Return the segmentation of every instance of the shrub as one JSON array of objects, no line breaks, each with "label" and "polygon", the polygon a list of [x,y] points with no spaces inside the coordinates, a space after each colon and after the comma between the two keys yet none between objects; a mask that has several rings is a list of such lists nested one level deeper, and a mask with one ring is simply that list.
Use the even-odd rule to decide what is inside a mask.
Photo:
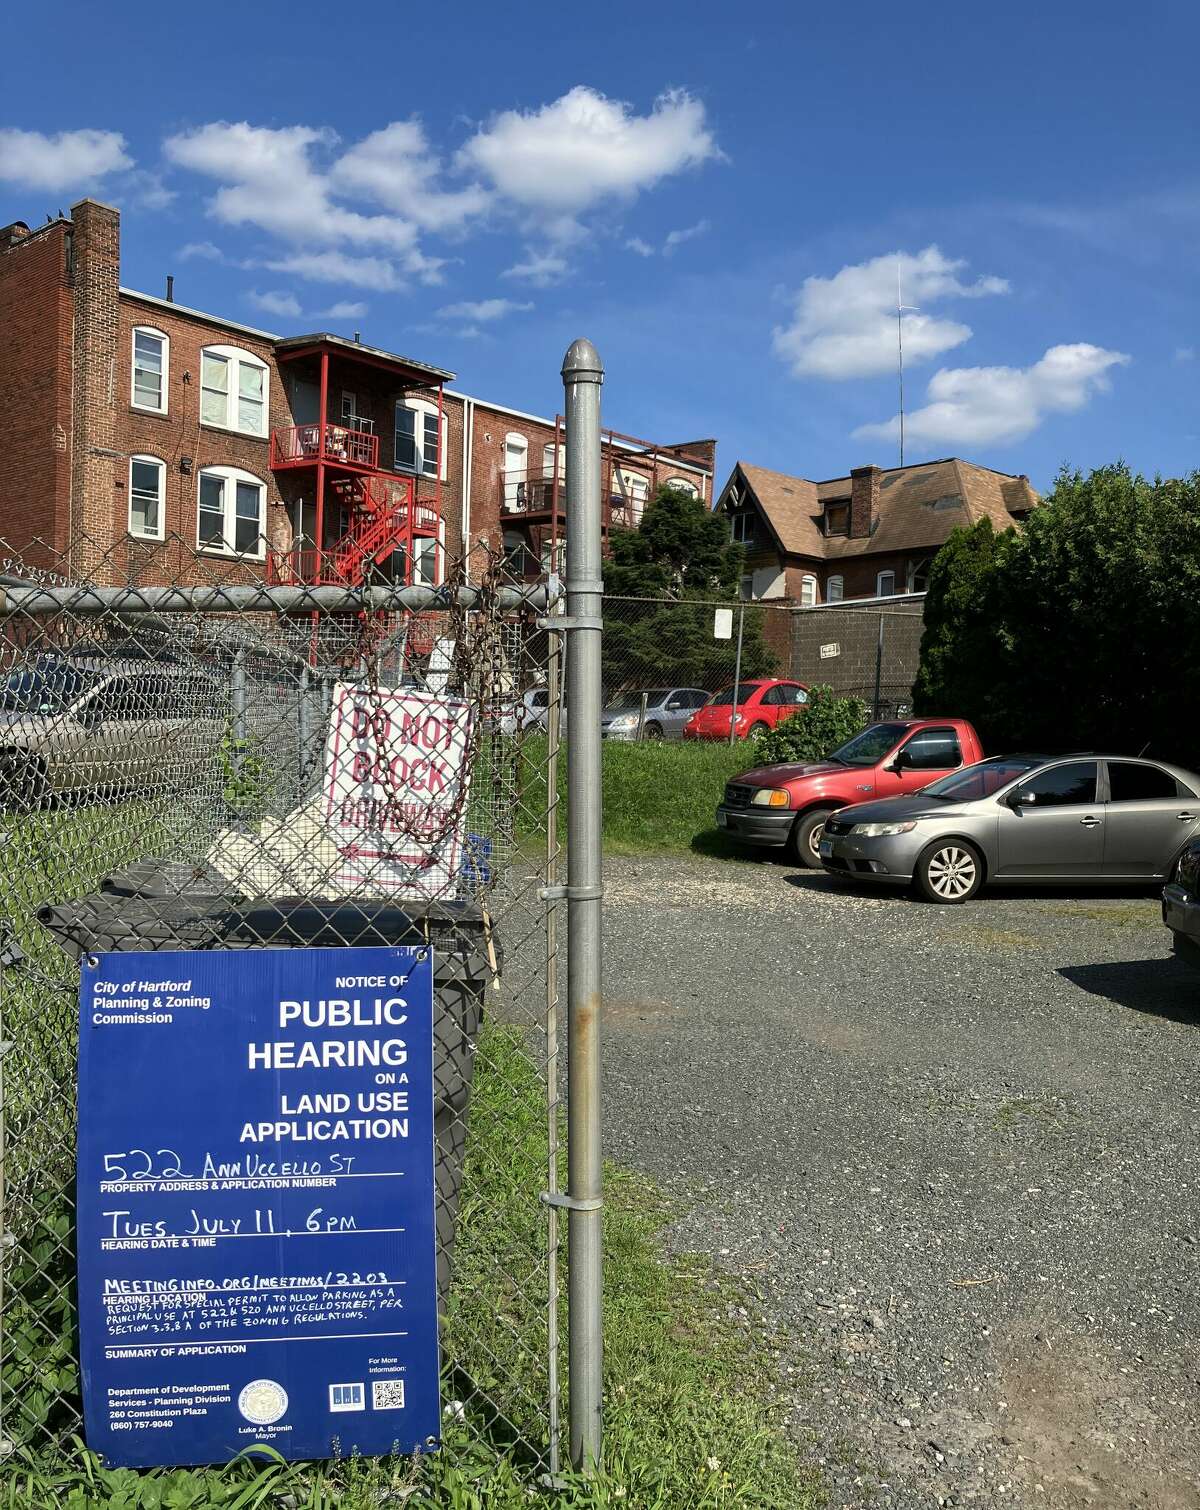
[{"label": "shrub", "polygon": [[866,704],[858,697],[839,696],[829,685],[810,687],[808,704],[798,713],[754,740],[754,753],[763,764],[822,760],[867,725]]}]

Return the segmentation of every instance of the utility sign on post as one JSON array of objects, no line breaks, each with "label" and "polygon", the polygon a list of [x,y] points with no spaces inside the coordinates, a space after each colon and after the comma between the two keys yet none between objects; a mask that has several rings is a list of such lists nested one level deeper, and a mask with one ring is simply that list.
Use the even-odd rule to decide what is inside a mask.
[{"label": "utility sign on post", "polygon": [[263,1443],[290,1460],[328,1457],[424,1450],[439,1433],[439,1367],[434,1223],[433,968],[428,949],[370,948],[105,953],[81,965],[77,1168],[78,1292],[86,1440],[112,1464],[133,1467],[221,1462]]},{"label": "utility sign on post", "polygon": [[325,784],[325,826],[341,857],[335,879],[350,889],[379,889],[426,901],[453,897],[463,843],[470,778],[469,761],[474,710],[468,702],[418,691],[374,691],[364,686],[339,685],[335,690],[326,753]]},{"label": "utility sign on post", "polygon": [[733,618],[732,609],[726,608],[716,608],[714,615],[714,627],[713,631],[714,639],[723,640],[728,640],[732,638],[733,628]]}]

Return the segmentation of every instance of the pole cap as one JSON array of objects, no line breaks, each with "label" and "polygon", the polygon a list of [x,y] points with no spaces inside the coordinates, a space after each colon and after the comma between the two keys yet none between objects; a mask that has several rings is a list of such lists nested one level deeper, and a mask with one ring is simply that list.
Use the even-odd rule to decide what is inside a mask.
[{"label": "pole cap", "polygon": [[564,382],[586,382],[603,383],[604,369],[598,353],[588,338],[578,338],[572,342],[565,355],[561,372]]}]

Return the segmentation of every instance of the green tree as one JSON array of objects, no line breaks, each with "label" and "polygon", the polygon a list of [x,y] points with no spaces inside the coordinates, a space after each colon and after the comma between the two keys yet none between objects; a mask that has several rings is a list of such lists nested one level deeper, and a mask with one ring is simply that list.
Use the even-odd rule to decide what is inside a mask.
[{"label": "green tree", "polygon": [[[713,602],[735,603],[744,564],[744,549],[730,540],[727,523],[693,495],[664,484],[647,507],[636,530],[616,529],[610,537],[610,557],[605,563],[606,615],[603,660],[606,693],[625,687],[677,684],[714,688],[733,679],[733,642],[713,639]],[[745,616],[742,656],[742,677],[760,676],[775,670],[778,655],[764,640],[763,611],[748,607]]]},{"label": "green tree", "polygon": [[931,578],[915,705],[923,712],[960,713],[976,722],[988,748],[1106,748],[1128,753],[1142,749],[1192,766],[1200,762],[1200,742],[1189,707],[1189,674],[1200,658],[1200,476],[1149,482],[1121,463],[1086,474],[1065,469],[1024,530],[987,540],[982,526],[960,535],[937,558]]}]

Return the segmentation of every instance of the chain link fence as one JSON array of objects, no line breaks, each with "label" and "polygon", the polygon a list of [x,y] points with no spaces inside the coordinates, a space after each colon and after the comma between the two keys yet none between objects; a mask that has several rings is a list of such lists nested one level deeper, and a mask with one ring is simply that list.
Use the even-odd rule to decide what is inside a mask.
[{"label": "chain link fence", "polygon": [[[95,949],[433,943],[439,970],[435,1015],[437,1258],[446,1452],[506,1454],[529,1476],[558,1471],[558,1216],[542,1195],[559,1189],[558,902],[541,894],[558,883],[557,795],[560,652],[543,625],[548,589],[502,587],[496,563],[484,557],[448,575],[448,588],[264,588],[253,568],[191,551],[178,539],[165,542],[183,584],[122,586],[99,541],[75,540],[59,557],[41,542],[25,555],[0,543],[0,812],[4,857],[0,883],[0,1441],[10,1461],[52,1461],[69,1453],[82,1425],[74,1290],[77,1006],[80,956]],[[417,807],[388,738],[397,694],[411,694],[456,732],[459,778],[429,784],[429,801]],[[341,709],[352,717],[358,795],[332,799],[330,739]],[[396,858],[414,838],[431,865]],[[91,562],[88,582],[70,578],[66,560]],[[347,846],[347,824],[375,842]]]},{"label": "chain link fence", "polygon": [[767,677],[831,686],[837,694],[861,698],[872,720],[912,714],[912,689],[919,663],[923,594],[887,602],[806,607],[789,602],[605,598],[604,695],[609,715],[606,738],[681,738],[688,717],[714,694]]}]

